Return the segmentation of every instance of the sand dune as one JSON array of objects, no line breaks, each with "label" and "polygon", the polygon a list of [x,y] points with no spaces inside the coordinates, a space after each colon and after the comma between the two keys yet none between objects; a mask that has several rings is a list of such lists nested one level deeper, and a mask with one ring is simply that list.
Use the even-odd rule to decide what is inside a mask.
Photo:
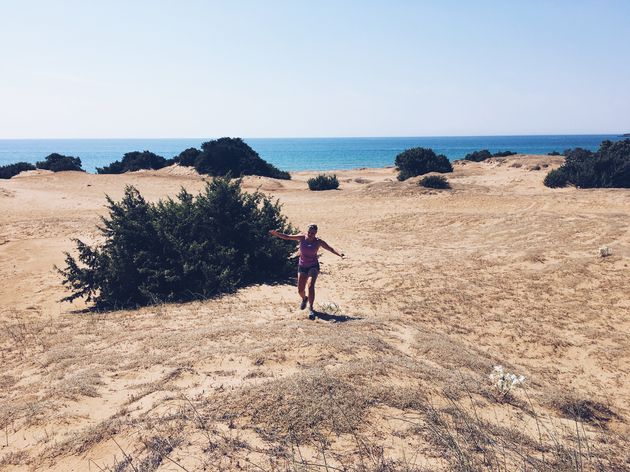
[{"label": "sand dune", "polygon": [[[72,238],[96,242],[99,216],[105,214],[105,194],[120,199],[126,185],[135,185],[149,201],[176,195],[182,186],[196,194],[205,184],[197,173],[179,167],[119,175],[94,175],[77,172],[28,172],[0,183],[0,470],[327,470],[392,470],[451,470],[456,467],[520,470],[527,461],[532,469],[544,463],[571,470],[571,457],[579,457],[584,470],[630,468],[630,335],[630,193],[626,190],[547,189],[541,184],[547,171],[562,163],[557,156],[515,156],[478,163],[456,162],[449,192],[418,187],[418,177],[398,183],[395,168],[336,171],[341,186],[338,191],[310,192],[305,182],[317,172],[297,172],[290,182],[251,176],[243,178],[243,187],[278,197],[291,223],[302,229],[316,221],[323,239],[349,256],[344,261],[324,253],[317,297],[324,319],[307,320],[293,286],[253,286],[219,299],[107,313],[85,313],[83,303],[59,303],[65,294],[53,266],[63,264],[63,252],[73,250]],[[487,376],[495,364],[527,377],[525,389],[517,389],[509,402],[500,399]],[[610,246],[614,255],[603,258],[598,254],[600,245]],[[576,423],[570,409],[576,404],[582,418]]]}]

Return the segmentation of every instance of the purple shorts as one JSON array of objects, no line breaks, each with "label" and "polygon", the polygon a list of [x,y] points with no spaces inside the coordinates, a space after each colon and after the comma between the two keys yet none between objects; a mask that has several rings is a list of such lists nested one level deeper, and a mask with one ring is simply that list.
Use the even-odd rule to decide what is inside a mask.
[{"label": "purple shorts", "polygon": [[320,270],[320,266],[319,263],[317,263],[312,265],[306,266],[302,266],[298,265],[298,273],[301,273],[307,275],[312,275],[311,271],[315,270],[317,274]]}]

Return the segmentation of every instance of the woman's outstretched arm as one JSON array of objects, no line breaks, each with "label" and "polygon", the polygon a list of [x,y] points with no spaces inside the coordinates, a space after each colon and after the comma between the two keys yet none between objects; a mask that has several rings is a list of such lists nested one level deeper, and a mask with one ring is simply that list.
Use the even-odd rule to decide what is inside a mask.
[{"label": "woman's outstretched arm", "polygon": [[270,230],[269,233],[270,234],[277,237],[285,240],[289,240],[300,241],[304,239],[304,235],[300,234],[296,235],[290,235],[282,233],[276,230]]},{"label": "woman's outstretched arm", "polygon": [[335,249],[328,245],[325,241],[321,240],[320,241],[321,247],[325,249],[342,258],[346,257],[345,256],[345,255],[346,254],[337,252]]}]

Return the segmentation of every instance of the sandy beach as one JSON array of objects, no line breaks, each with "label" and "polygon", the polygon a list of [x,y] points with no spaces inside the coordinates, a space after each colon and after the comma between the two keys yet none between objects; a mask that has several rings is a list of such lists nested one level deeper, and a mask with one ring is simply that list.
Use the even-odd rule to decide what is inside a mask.
[{"label": "sandy beach", "polygon": [[[289,285],[256,285],[216,299],[104,313],[87,312],[85,303],[60,303],[66,293],[53,266],[63,266],[64,251],[74,251],[73,238],[97,243],[99,217],[106,214],[105,194],[119,200],[126,185],[133,185],[150,201],[176,195],[182,186],[195,194],[204,187],[204,179],[189,168],[176,167],[118,175],[33,171],[0,182],[0,470],[451,470],[472,465],[495,470],[522,470],[527,460],[563,464],[579,449],[583,470],[630,468],[630,191],[622,189],[548,189],[542,184],[546,172],[561,165],[561,157],[520,155],[477,163],[458,160],[448,178],[453,190],[441,191],[421,188],[417,177],[399,183],[395,168],[337,171],[339,191],[310,192],[305,182],[316,172],[293,172],[290,182],[253,176],[242,179],[245,191],[259,190],[280,200],[291,224],[303,230],[313,221],[320,226],[319,236],[348,257],[343,260],[324,252],[315,305],[323,316],[312,322],[300,309],[296,287]],[[496,364],[527,379],[507,400],[500,397],[488,376]],[[608,245],[613,255],[601,257],[599,247]],[[578,405],[582,416],[577,422],[570,405]]]}]

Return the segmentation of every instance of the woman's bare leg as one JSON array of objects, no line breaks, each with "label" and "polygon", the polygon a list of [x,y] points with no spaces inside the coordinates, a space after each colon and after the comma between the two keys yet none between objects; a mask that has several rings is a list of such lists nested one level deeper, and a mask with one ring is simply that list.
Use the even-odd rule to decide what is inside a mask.
[{"label": "woman's bare leg", "polygon": [[306,294],[305,290],[308,279],[308,275],[300,272],[298,272],[298,292],[302,300],[306,298]]},{"label": "woman's bare leg", "polygon": [[308,298],[310,310],[313,310],[313,306],[315,297],[315,285],[319,271],[317,269],[313,269],[309,271],[308,290]]}]

